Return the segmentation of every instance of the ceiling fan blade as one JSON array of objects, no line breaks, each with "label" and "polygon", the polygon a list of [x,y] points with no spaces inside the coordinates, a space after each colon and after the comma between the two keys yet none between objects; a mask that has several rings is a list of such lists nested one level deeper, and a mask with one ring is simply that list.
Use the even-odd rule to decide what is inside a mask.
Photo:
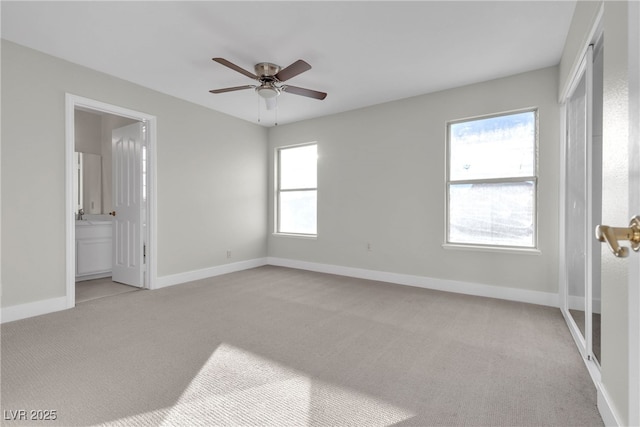
[{"label": "ceiling fan blade", "polygon": [[246,85],[244,86],[230,87],[226,88],[211,90],[208,92],[215,94],[223,93],[228,92],[242,90],[246,89],[255,88],[255,86],[250,85]]},{"label": "ceiling fan blade", "polygon": [[306,62],[302,60],[298,60],[287,67],[278,72],[275,76],[279,81],[283,82],[302,73],[311,69],[312,67]]},{"label": "ceiling fan blade", "polygon": [[256,80],[259,78],[255,74],[248,71],[238,66],[223,58],[222,58],[216,57],[218,58],[212,58],[212,60],[219,63],[240,73],[245,75],[246,76]]},{"label": "ceiling fan blade", "polygon": [[327,93],[317,91],[309,89],[286,85],[282,87],[282,90],[286,92],[321,100],[326,99]]}]

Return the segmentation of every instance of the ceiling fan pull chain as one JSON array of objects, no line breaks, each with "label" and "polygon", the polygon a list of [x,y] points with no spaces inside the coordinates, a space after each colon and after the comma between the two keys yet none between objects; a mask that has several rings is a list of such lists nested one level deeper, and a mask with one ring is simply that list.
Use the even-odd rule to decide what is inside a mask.
[{"label": "ceiling fan pull chain", "polygon": [[275,126],[279,125],[278,124],[278,98],[276,97],[275,103],[276,101],[275,114]]},{"label": "ceiling fan pull chain", "polygon": [[259,123],[261,122],[260,115],[260,97],[258,97],[257,100],[258,101],[257,106],[258,112],[257,116],[258,116],[257,122]]}]

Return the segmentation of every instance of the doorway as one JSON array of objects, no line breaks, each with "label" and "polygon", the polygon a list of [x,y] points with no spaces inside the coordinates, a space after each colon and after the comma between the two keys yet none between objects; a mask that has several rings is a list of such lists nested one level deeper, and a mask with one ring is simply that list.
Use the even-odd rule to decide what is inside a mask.
[{"label": "doorway", "polygon": [[[155,264],[155,166],[156,120],[154,116],[89,99],[67,94],[66,103],[66,147],[67,265],[66,284],[68,309],[76,305],[76,279],[83,284],[80,301],[141,288],[154,289],[156,275]],[[127,186],[139,190],[132,198]],[[124,187],[127,191],[126,197],[119,197]],[[87,169],[87,179],[82,176],[82,169]],[[112,273],[114,280],[127,284],[122,285],[111,280]],[[90,290],[88,284],[95,285]]]}]

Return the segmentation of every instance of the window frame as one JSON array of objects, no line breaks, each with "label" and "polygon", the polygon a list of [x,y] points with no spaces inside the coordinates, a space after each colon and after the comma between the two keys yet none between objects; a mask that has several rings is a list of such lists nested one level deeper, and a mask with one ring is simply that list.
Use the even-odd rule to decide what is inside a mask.
[{"label": "window frame", "polygon": [[[495,252],[525,253],[540,254],[538,238],[539,194],[539,110],[537,106],[513,110],[446,121],[445,177],[445,224],[443,249],[462,249]],[[532,246],[526,246],[493,244],[457,242],[450,240],[450,189],[452,184],[481,184],[520,183],[533,182],[533,239]],[[457,180],[452,180],[450,176],[451,168],[451,127],[456,124],[524,113],[532,112],[534,116],[534,127],[535,131],[534,142],[534,175],[517,177],[485,178]]]},{"label": "window frame", "polygon": [[[283,146],[275,147],[275,196],[274,235],[281,236],[299,237],[306,238],[317,238],[317,195],[318,191],[317,174],[317,168],[316,171],[316,187],[305,187],[281,189],[281,152],[284,150],[298,148],[315,145],[317,150],[318,145],[317,141],[303,143]],[[302,191],[316,191],[316,233],[285,232],[281,231],[281,212],[280,205],[282,192],[299,192]]]}]

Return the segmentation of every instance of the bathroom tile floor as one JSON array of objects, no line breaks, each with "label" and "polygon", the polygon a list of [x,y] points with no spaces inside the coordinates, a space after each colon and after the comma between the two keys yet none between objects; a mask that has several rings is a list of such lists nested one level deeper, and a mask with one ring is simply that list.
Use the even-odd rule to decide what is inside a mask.
[{"label": "bathroom tile floor", "polygon": [[130,292],[139,291],[140,288],[130,286],[111,281],[111,277],[107,277],[98,279],[76,282],[76,303],[80,303],[92,300],[111,296],[123,293]]}]

